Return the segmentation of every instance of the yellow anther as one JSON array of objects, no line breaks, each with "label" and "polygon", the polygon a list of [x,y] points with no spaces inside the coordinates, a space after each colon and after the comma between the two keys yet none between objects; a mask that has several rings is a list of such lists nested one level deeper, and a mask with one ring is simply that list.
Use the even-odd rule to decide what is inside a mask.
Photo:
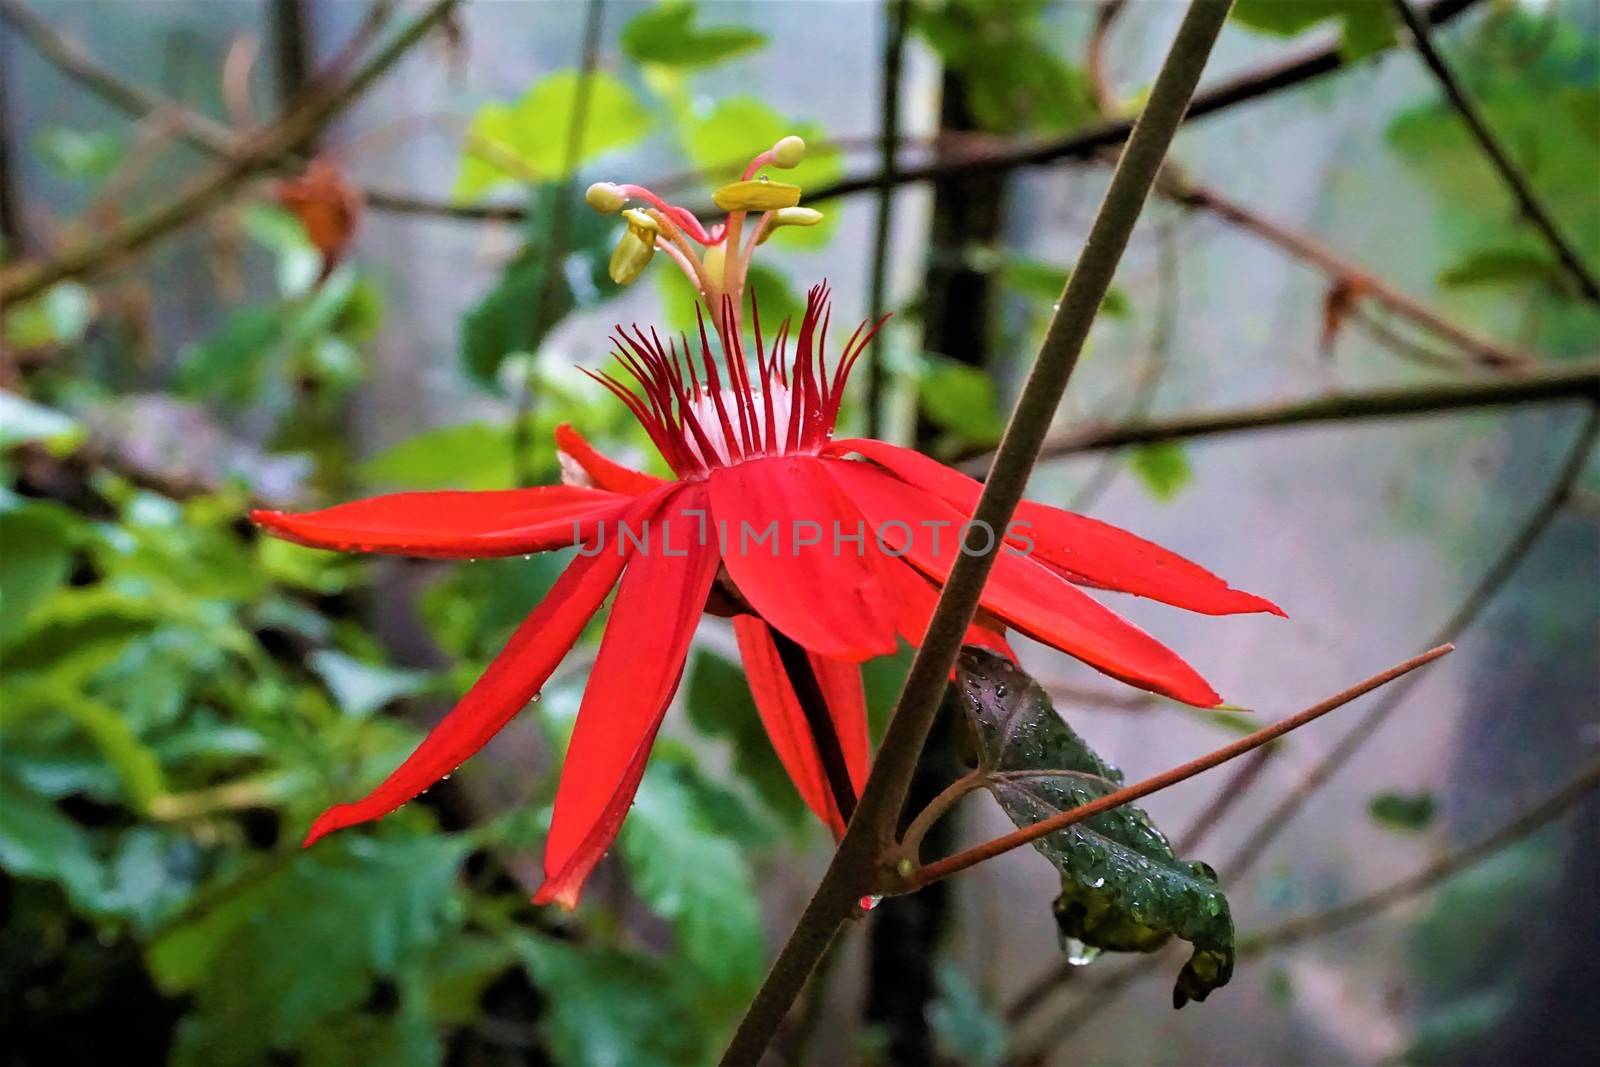
[{"label": "yellow anther", "polygon": [[598,182],[589,186],[585,194],[585,200],[592,209],[602,214],[615,214],[621,210],[628,201],[620,186],[607,182]]},{"label": "yellow anther", "polygon": [[717,207],[725,211],[769,211],[798,205],[801,191],[799,186],[757,179],[735,182],[718,189],[713,195],[713,200]]},{"label": "yellow anther", "polygon": [[609,263],[609,273],[612,280],[619,285],[627,285],[636,280],[648,265],[655,253],[655,235],[630,224],[615,248]]},{"label": "yellow anther", "polygon": [[791,207],[777,210],[768,215],[757,236],[757,245],[764,243],[777,228],[784,226],[815,226],[823,220],[822,212],[804,207]]},{"label": "yellow anther", "polygon": [[645,211],[640,209],[627,209],[621,213],[627,221],[630,229],[640,233],[641,238],[647,233],[652,235],[661,233],[661,229],[655,218]]},{"label": "yellow anther", "polygon": [[794,167],[803,160],[806,150],[806,145],[803,139],[797,136],[791,135],[782,138],[774,144],[772,151],[772,158],[774,165],[785,169]]}]

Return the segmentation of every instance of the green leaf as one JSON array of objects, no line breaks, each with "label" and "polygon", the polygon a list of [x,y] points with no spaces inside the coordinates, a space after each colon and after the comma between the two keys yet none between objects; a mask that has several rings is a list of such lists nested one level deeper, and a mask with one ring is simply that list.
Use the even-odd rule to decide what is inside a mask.
[{"label": "green leaf", "polygon": [[808,811],[786,773],[763,727],[741,667],[707,649],[696,649],[689,664],[686,688],[686,710],[690,723],[707,736],[723,739],[731,744],[733,768],[738,777],[749,784],[767,806],[792,828],[804,827]]},{"label": "green leaf", "polygon": [[[1062,296],[1072,268],[1028,257],[1009,256],[1001,267],[1001,280],[1025,296],[1038,301],[1048,301],[1052,309]],[[1131,315],[1131,305],[1124,291],[1114,285],[1109,287],[1101,303],[1100,314],[1124,320]]]},{"label": "green leaf", "polygon": [[635,16],[626,23],[620,34],[620,43],[624,52],[637,62],[689,68],[714,65],[738,55],[765,47],[767,37],[746,27],[725,25],[702,27],[694,25],[698,14],[697,5],[687,0],[668,0]]},{"label": "green leaf", "polygon": [[1295,36],[1325,21],[1338,20],[1341,28],[1341,52],[1351,60],[1388,48],[1395,42],[1397,22],[1394,11],[1388,0],[1237,0],[1230,16],[1237,22],[1259,32],[1281,37]]},{"label": "green leaf", "polygon": [[1471,252],[1438,275],[1438,282],[1444,288],[1460,288],[1489,285],[1519,286],[1552,281],[1562,277],[1562,270],[1545,251],[1513,247],[1497,247]]},{"label": "green leaf", "polygon": [[323,680],[341,711],[353,718],[365,718],[387,704],[399,698],[416,694],[427,686],[431,677],[427,672],[406,670],[364,662],[333,650],[320,650],[310,655],[309,664]]},{"label": "green leaf", "polygon": [[[1174,935],[1192,944],[1195,951],[1178,976],[1173,996],[1175,1006],[1202,999],[1231,978],[1234,958],[1234,931],[1229,907],[1212,870],[1204,864],[1182,862],[1140,808],[1127,804],[1036,840],[1033,846],[1054,864],[1062,875],[1062,893],[1053,906],[1061,935],[1096,950],[1150,952]],[[1102,761],[1057,714],[1044,690],[1011,662],[986,651],[968,648],[958,662],[958,684],[979,767],[988,788],[1014,823],[1023,828],[1114,791],[1123,784],[1122,773]]]},{"label": "green leaf", "polygon": [[246,405],[257,397],[281,365],[286,314],[283,308],[272,306],[243,308],[230,314],[219,330],[202,339],[189,342],[179,351],[178,387],[183,395],[217,400],[235,406]]},{"label": "green leaf", "polygon": [[940,4],[914,4],[910,25],[939,55],[946,67],[961,72],[968,108],[982,129],[1003,135],[1078,129],[1099,117],[1086,76],[1045,44],[1055,36],[1042,20],[1046,5],[1038,0],[1013,0],[1007,3],[993,3],[988,0],[948,0]]},{"label": "green leaf", "polygon": [[0,867],[13,876],[55,881],[80,908],[91,911],[99,909],[105,889],[105,875],[84,830],[48,800],[14,783],[8,775],[0,775]]},{"label": "green leaf", "polygon": [[0,644],[22,632],[32,611],[62,585],[69,573],[71,554],[68,536],[73,524],[65,511],[46,506],[26,505],[0,512]]},{"label": "green leaf", "polygon": [[54,127],[41,131],[34,141],[40,158],[62,177],[71,180],[90,180],[104,178],[114,169],[123,156],[124,146],[121,139],[108,131]]},{"label": "green leaf", "polygon": [[1193,475],[1184,446],[1180,442],[1168,441],[1139,446],[1130,452],[1130,466],[1156,499],[1167,503],[1192,481]]},{"label": "green leaf", "polygon": [[652,760],[619,836],[620,852],[636,892],[657,913],[673,925],[680,953],[705,976],[707,982],[734,1002],[742,1001],[759,983],[765,960],[764,934],[753,879],[738,843],[714,824],[706,808],[707,792],[699,778],[681,763]]},{"label": "green leaf", "polygon": [[692,982],[685,982],[670,962],[657,961],[597,945],[579,946],[559,941],[520,936],[518,946],[531,979],[547,995],[540,1024],[544,1042],[555,1062],[590,1067],[699,1067],[714,1060],[721,1036],[702,1023],[705,1006]]},{"label": "green leaf", "polygon": [[982,369],[940,356],[930,354],[918,382],[920,403],[927,417],[939,427],[959,437],[962,442],[973,445],[989,445],[998,441],[1006,426],[993,379]]},{"label": "green leaf", "polygon": [[[543,340],[573,309],[595,306],[618,295],[620,290],[609,278],[608,265],[615,222],[578,205],[564,204],[564,189],[544,186],[531,197],[525,246],[508,262],[496,287],[464,317],[462,327],[462,360],[470,379],[486,387],[495,387],[502,365],[512,354],[535,354]],[[567,211],[567,255],[555,264],[558,274],[546,293],[547,248],[550,213],[555,210]]]},{"label": "green leaf", "polygon": [[25,443],[39,442],[58,454],[69,452],[81,441],[83,434],[81,424],[70,416],[38,404],[7,390],[0,390],[0,451]]},{"label": "green leaf", "polygon": [[964,971],[949,961],[941,961],[935,975],[939,995],[927,1008],[928,1022],[947,1061],[974,1067],[996,1067],[1004,1061],[1008,1051],[1008,1026],[995,1010],[985,1003]]},{"label": "green leaf", "polygon": [[[505,182],[543,182],[565,179],[566,147],[581,76],[577,70],[563,70],[545,77],[513,104],[487,103],[473,116],[454,192],[459,199],[473,198]],[[650,133],[651,116],[631,90],[613,75],[597,70],[590,75],[588,103],[576,165],[580,167],[606,153],[635,143]]]},{"label": "green leaf", "polygon": [[1412,832],[1423,830],[1432,823],[1436,813],[1436,804],[1433,795],[1425,792],[1413,793],[1385,792],[1374,795],[1369,801],[1368,808],[1370,817],[1376,822],[1391,829]]},{"label": "green leaf", "polygon": [[360,466],[359,473],[363,479],[383,485],[409,489],[442,488],[473,489],[497,489],[509,487],[513,481],[510,432],[507,426],[482,422],[471,422],[424,431],[373,457]]},{"label": "green leaf", "polygon": [[[75,282],[63,282],[51,287],[43,293],[5,311],[3,335],[8,345],[24,350],[56,345],[72,344],[83,337],[93,319],[95,308],[94,297],[87,288]],[[0,435],[10,436],[9,431],[0,431]]]},{"label": "green leaf", "polygon": [[435,835],[416,839],[345,835],[322,844],[315,852],[296,853],[285,866],[236,880],[217,905],[150,944],[146,959],[158,987],[170,995],[191,994],[196,1006],[180,1042],[186,1062],[261,1062],[268,1049],[290,1047],[314,1027],[364,1002],[374,978],[394,976],[407,964],[416,965],[460,917],[455,878],[467,846],[461,839]]}]

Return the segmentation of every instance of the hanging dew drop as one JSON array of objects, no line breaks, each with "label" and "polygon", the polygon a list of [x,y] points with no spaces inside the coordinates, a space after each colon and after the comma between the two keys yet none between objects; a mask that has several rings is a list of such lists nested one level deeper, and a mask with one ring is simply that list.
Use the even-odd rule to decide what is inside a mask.
[{"label": "hanging dew drop", "polygon": [[882,895],[867,895],[861,897],[858,902],[859,908],[864,912],[874,910],[882,900]]},{"label": "hanging dew drop", "polygon": [[1064,939],[1063,947],[1069,964],[1073,966],[1086,966],[1094,961],[1100,954],[1101,950],[1097,947],[1087,945],[1075,938],[1068,937]]}]

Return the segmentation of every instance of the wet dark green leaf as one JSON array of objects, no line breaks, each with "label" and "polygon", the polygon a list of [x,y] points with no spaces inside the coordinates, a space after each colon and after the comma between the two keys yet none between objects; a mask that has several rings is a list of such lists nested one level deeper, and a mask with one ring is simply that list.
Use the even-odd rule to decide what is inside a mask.
[{"label": "wet dark green leaf", "polygon": [[[1139,807],[1125,805],[1037,840],[1034,845],[1062,874],[1062,893],[1053,906],[1061,936],[1097,949],[1149,952],[1176,936],[1191,943],[1195,951],[1178,976],[1173,995],[1175,1007],[1204,997],[1231,978],[1234,958],[1234,931],[1228,904],[1210,867],[1177,859],[1167,840]],[[958,663],[958,684],[979,767],[986,775],[986,785],[1015,824],[1025,827],[1114,791],[1124,783],[1121,772],[1100,760],[1056,712],[1044,690],[1016,666],[989,652],[968,648]]]}]

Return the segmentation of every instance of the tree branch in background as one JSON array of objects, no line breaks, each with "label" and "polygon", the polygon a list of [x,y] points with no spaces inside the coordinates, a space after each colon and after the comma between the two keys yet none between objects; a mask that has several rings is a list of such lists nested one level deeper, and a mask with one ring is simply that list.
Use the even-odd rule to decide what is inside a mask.
[{"label": "tree branch in background", "polygon": [[1159,192],[1176,203],[1209,212],[1261,238],[1298,259],[1319,268],[1338,284],[1349,285],[1355,301],[1369,300],[1406,319],[1467,353],[1473,362],[1492,369],[1527,368],[1535,360],[1504,345],[1461,328],[1419,300],[1313,238],[1274,221],[1214,189],[1169,171],[1158,185]]},{"label": "tree branch in background", "polygon": [[[555,317],[555,300],[561,278],[561,263],[567,252],[570,213],[576,209],[576,189],[583,139],[588,121],[594,73],[598,65],[604,10],[603,0],[586,0],[584,29],[580,50],[579,73],[563,151],[563,181],[559,192],[549,198],[549,215],[541,266],[540,288],[530,335],[540,338]],[[531,415],[534,401],[535,379],[532,366],[524,362],[512,425],[511,448],[515,484],[526,487],[534,481]]]},{"label": "tree branch in background", "polygon": [[[1453,380],[1417,385],[1335,393],[1302,401],[1185,414],[1120,425],[1086,424],[1052,435],[1044,447],[1042,457],[1053,458],[1107,449],[1239,432],[1308,424],[1423,415],[1478,408],[1498,407],[1565,399],[1600,399],[1600,361],[1591,360],[1556,366],[1526,374],[1485,379]],[[989,465],[990,453],[964,459],[961,467],[979,477]]]},{"label": "tree branch in background", "polygon": [[1294,919],[1240,939],[1238,949],[1240,956],[1270,951],[1361,922],[1384,910],[1420,894],[1503,849],[1531,835],[1571,809],[1600,788],[1600,760],[1589,763],[1571,782],[1532,808],[1513,818],[1486,838],[1448,854],[1413,875],[1367,895],[1314,915]]},{"label": "tree branch in background", "polygon": [[993,469],[976,506],[969,538],[946,580],[851,821],[829,867],[741,1022],[721,1062],[726,1065],[755,1065],[816,964],[877,873],[877,863],[892,843],[908,788],[944,692],[946,682],[995,557],[995,544],[981,545],[975,530],[1003,528],[1016,508],[1093,321],[1171,141],[1181,123],[1208,57],[1231,7],[1231,0],[1195,0],[1188,8],[1113,177],[1002,438]]},{"label": "tree branch in background", "polygon": [[[899,144],[901,83],[904,49],[910,14],[909,0],[884,0],[885,29],[880,110],[880,170],[872,251],[868,321],[877,322],[884,316],[887,294],[895,177]],[[866,435],[875,438],[881,436],[883,396],[886,377],[884,362],[885,331],[879,331],[867,354]]]},{"label": "tree branch in background", "polygon": [[[1512,574],[1560,510],[1581,473],[1600,432],[1600,403],[1592,400],[1587,417],[1552,484],[1518,532],[1458,608],[1436,634],[1436,641],[1455,641]],[[1399,706],[1412,686],[1404,682],[1377,704],[1297,782],[1296,787],[1278,803],[1221,868],[1225,877],[1233,881],[1243,877],[1308,800],[1341,769]]]},{"label": "tree branch in background", "polygon": [[1521,212],[1540,233],[1585,297],[1600,305],[1600,285],[1532,188],[1530,181],[1520,170],[1488,125],[1480,109],[1466,94],[1452,70],[1433,44],[1427,18],[1420,17],[1407,0],[1393,0],[1393,6],[1410,31],[1418,52],[1439,83],[1444,94],[1516,201]]},{"label": "tree branch in background", "polygon": [[0,305],[23,300],[62,280],[93,275],[196,219],[232,195],[245,182],[268,169],[330,123],[445,18],[460,0],[437,0],[347,79],[311,92],[300,106],[247,140],[217,168],[188,185],[175,196],[102,235],[76,243],[48,261],[19,263],[0,273]]}]

